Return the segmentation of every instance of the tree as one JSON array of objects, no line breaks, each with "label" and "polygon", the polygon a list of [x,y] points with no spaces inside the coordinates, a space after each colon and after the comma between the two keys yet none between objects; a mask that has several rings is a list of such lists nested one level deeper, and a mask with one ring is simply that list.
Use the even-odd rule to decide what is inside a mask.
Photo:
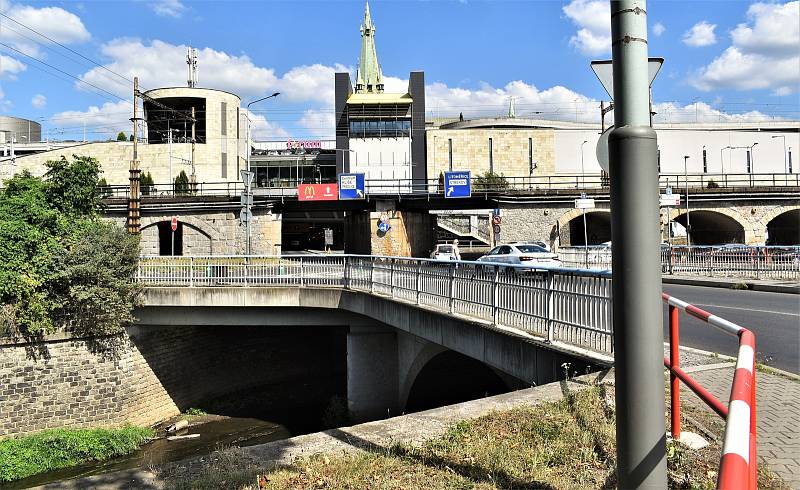
[{"label": "tree", "polygon": [[117,136],[117,141],[127,141],[128,139],[125,134],[124,132],[120,131]]},{"label": "tree", "polygon": [[174,185],[175,187],[174,192],[176,195],[181,194],[189,194],[190,189],[188,176],[186,175],[185,171],[181,170],[180,174],[175,178]]},{"label": "tree", "polygon": [[48,170],[45,174],[45,191],[52,204],[61,211],[67,214],[95,215],[102,204],[96,190],[99,179],[100,169],[98,161],[93,158],[73,155],[73,162],[69,162],[63,155],[60,160],[50,161],[45,163]]},{"label": "tree", "polygon": [[142,195],[149,195],[154,185],[154,182],[151,173],[149,172],[145,173],[142,173],[140,177],[140,187]]},{"label": "tree", "polygon": [[129,141],[132,142],[134,141],[134,136],[132,133],[129,137]]},{"label": "tree", "polygon": [[493,192],[504,191],[509,188],[509,183],[503,174],[497,174],[491,171],[488,171],[481,175],[476,176],[473,180],[473,190],[480,192]]}]

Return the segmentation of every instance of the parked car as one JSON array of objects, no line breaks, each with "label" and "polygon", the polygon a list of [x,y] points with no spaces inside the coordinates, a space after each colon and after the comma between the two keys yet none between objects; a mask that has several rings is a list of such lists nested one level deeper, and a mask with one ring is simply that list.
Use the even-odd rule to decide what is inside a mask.
[{"label": "parked car", "polygon": [[478,262],[488,262],[500,264],[523,265],[533,267],[539,266],[550,267],[560,267],[561,263],[557,255],[548,251],[541,246],[530,244],[513,243],[497,246],[486,254],[478,258]]},{"label": "parked car", "polygon": [[447,244],[441,244],[437,245],[430,255],[430,258],[441,261],[457,260],[454,252],[453,245]]},{"label": "parked car", "polygon": [[535,245],[540,247],[544,249],[548,252],[552,251],[551,250],[549,245],[543,241],[539,240],[531,240],[529,241],[523,241],[511,242],[510,245]]}]

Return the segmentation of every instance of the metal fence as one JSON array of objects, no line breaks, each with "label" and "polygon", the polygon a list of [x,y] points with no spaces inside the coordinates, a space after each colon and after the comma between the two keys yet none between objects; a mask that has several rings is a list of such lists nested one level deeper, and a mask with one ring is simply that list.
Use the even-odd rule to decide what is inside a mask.
[{"label": "metal fence", "polygon": [[512,327],[553,342],[561,342],[608,355],[613,355],[610,274],[605,272],[559,269],[530,270],[515,266],[468,262],[442,262],[426,259],[345,255],[305,255],[301,256],[269,256],[141,257],[136,278],[145,285],[156,287],[228,287],[232,286],[313,287],[334,287],[388,297],[451,314],[457,314],[499,326]]},{"label": "metal fence", "polygon": [[[753,278],[760,279],[800,279],[800,246],[729,246],[661,246],[661,255],[662,273],[667,274],[682,274],[715,277]],[[590,246],[588,247],[562,247],[557,251],[564,266],[594,269],[611,269],[611,248],[607,246]]]}]

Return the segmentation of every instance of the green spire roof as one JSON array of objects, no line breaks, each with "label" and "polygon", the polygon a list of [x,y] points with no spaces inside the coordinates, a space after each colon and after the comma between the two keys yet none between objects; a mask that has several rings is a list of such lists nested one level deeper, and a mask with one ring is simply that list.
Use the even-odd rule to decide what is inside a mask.
[{"label": "green spire roof", "polygon": [[360,56],[355,91],[357,93],[382,93],[384,88],[381,70],[377,58],[374,35],[375,35],[375,27],[371,18],[368,2],[365,7],[365,14],[364,21],[360,28],[362,39]]}]

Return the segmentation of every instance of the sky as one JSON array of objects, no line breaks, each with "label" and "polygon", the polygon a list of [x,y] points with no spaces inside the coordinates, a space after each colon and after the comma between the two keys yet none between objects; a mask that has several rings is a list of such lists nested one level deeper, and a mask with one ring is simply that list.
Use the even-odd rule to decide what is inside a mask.
[{"label": "sky", "polygon": [[[251,106],[256,140],[331,138],[334,133],[334,72],[355,72],[358,61],[364,0],[288,1],[92,0],[23,2],[0,0],[0,113],[41,121],[45,138],[64,139],[105,139],[130,130],[132,79],[138,75],[142,89],[186,85],[186,47],[198,48],[199,86],[235,92],[246,102],[280,91],[281,96]],[[376,28],[376,43],[387,91],[406,92],[409,71],[425,71],[427,117],[496,116],[506,114],[510,96],[514,97],[517,116],[599,122],[599,101],[610,99],[589,67],[590,60],[610,59],[610,2],[603,0],[521,1],[479,0],[370,0],[370,8]],[[656,122],[672,122],[800,119],[800,2],[700,1],[648,1],[649,54],[667,60],[652,87]]]}]

